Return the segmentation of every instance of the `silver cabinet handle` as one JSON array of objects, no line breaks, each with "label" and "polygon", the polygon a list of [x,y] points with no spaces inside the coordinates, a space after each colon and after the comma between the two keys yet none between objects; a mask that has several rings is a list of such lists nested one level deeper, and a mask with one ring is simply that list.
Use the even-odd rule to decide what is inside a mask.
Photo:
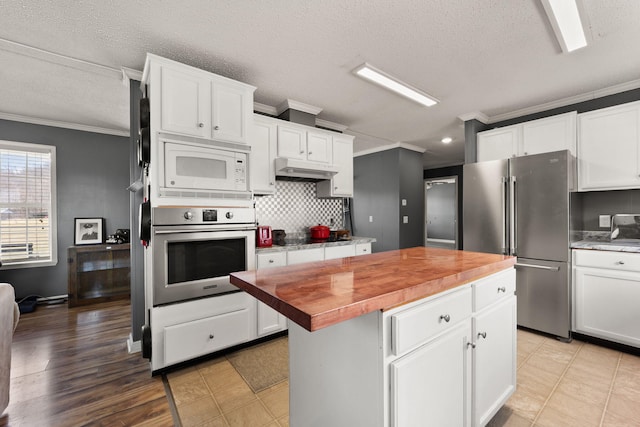
[{"label": "silver cabinet handle", "polygon": [[556,272],[560,270],[560,267],[554,267],[538,265],[530,264],[516,263],[515,266],[518,267],[523,267],[539,269],[552,271],[556,271]]},{"label": "silver cabinet handle", "polygon": [[214,334],[213,333],[209,335],[209,339],[214,339]]},{"label": "silver cabinet handle", "polygon": [[274,263],[274,260],[273,259],[269,259],[268,263],[269,262],[270,263]]},{"label": "silver cabinet handle", "polygon": [[202,123],[198,123],[198,127],[202,128],[203,126],[204,128],[204,124]]},{"label": "silver cabinet handle", "polygon": [[313,153],[310,151],[309,150],[308,155],[311,155]]},{"label": "silver cabinet handle", "polygon": [[467,347],[476,348],[476,344],[471,342],[468,342],[467,345]]},{"label": "silver cabinet handle", "polygon": [[624,261],[618,261],[614,263],[618,265],[623,265],[625,264]]},{"label": "silver cabinet handle", "polygon": [[481,338],[486,339],[487,332],[486,334],[486,332],[482,332],[477,334],[478,338]]},{"label": "silver cabinet handle", "polygon": [[270,182],[269,185],[272,186],[275,184],[272,182]]},{"label": "silver cabinet handle", "polygon": [[219,130],[220,128],[220,127],[216,125],[215,127],[214,125],[214,130]]},{"label": "silver cabinet handle", "polygon": [[502,286],[504,287],[501,287],[497,288],[498,293],[502,292],[506,293],[506,287]]},{"label": "silver cabinet handle", "polygon": [[300,154],[304,154],[305,152],[306,151],[302,150],[301,149]]},{"label": "silver cabinet handle", "polygon": [[450,320],[450,315],[446,314],[447,315],[442,315],[440,316],[440,320],[444,320],[445,322],[449,322]]}]

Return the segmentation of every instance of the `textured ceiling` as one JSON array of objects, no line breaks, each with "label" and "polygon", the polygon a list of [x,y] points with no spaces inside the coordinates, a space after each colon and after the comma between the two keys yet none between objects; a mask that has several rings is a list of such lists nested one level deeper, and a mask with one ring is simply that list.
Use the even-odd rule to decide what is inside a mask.
[{"label": "textured ceiling", "polygon": [[[628,83],[627,87],[640,87],[640,0],[583,0],[589,20],[590,46],[569,54],[562,54],[539,0],[403,0],[395,2],[384,0],[237,0],[147,1],[10,0],[0,4],[0,118],[25,117],[63,122],[123,133],[128,132],[128,89],[121,83],[120,67],[142,70],[147,51],[257,86],[254,101],[275,107],[288,98],[322,108],[319,118],[349,126],[347,132],[356,135],[356,151],[401,141],[425,148],[425,166],[432,167],[463,163],[463,125],[458,116],[478,112],[495,119],[510,113]],[[365,61],[435,96],[442,102],[432,108],[422,107],[355,77],[350,71]],[[447,147],[438,141],[447,134],[455,140]]]}]

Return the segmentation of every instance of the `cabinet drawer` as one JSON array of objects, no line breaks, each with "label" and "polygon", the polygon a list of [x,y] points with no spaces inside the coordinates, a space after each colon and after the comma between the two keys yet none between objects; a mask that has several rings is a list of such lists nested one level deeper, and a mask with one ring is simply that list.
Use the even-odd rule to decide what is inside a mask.
[{"label": "cabinet drawer", "polygon": [[287,256],[287,264],[290,265],[308,262],[320,261],[324,260],[324,247],[319,247],[321,248],[317,248],[298,250],[288,251]]},{"label": "cabinet drawer", "polygon": [[241,310],[164,328],[164,341],[165,365],[169,365],[213,352],[237,344],[249,341],[249,310],[243,309]]},{"label": "cabinet drawer", "polygon": [[613,269],[621,271],[640,271],[640,253],[630,253],[606,251],[586,250],[574,250],[574,265],[576,266]]},{"label": "cabinet drawer", "polygon": [[358,255],[363,255],[370,254],[371,252],[371,243],[361,243],[355,245],[355,254]]},{"label": "cabinet drawer", "polygon": [[351,244],[346,245],[329,247],[325,247],[325,255],[324,253],[325,260],[341,258],[355,256],[355,246]]},{"label": "cabinet drawer", "polygon": [[280,252],[274,252],[257,254],[257,269],[261,269],[274,267],[285,266],[287,265],[287,253],[284,251]]},{"label": "cabinet drawer", "polygon": [[431,338],[470,316],[472,308],[472,292],[470,286],[461,290],[400,312],[391,316],[391,348],[393,355],[400,355],[413,348],[424,343]]},{"label": "cabinet drawer", "polygon": [[477,312],[490,305],[508,296],[514,296],[516,285],[516,274],[515,269],[511,269],[477,281],[472,283],[474,307],[474,312]]}]

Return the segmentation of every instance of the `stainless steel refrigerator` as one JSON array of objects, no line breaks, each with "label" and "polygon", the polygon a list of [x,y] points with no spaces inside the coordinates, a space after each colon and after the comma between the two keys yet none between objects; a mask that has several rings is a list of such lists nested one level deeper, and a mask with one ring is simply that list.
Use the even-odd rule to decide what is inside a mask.
[{"label": "stainless steel refrigerator", "polygon": [[571,321],[570,250],[570,236],[573,221],[571,217],[571,193],[575,187],[575,158],[566,150],[562,151],[463,165],[463,246],[465,250],[513,255],[517,256],[516,273],[517,316],[519,325],[570,340]]}]

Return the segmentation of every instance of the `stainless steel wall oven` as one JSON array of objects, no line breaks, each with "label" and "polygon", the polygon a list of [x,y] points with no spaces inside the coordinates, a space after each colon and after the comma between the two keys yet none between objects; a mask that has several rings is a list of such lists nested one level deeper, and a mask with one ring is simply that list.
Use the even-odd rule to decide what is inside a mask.
[{"label": "stainless steel wall oven", "polygon": [[229,282],[229,273],[237,271],[251,270],[255,268],[255,212],[254,208],[232,207],[211,208],[205,207],[153,207],[151,218],[152,224],[150,247],[151,253],[150,257],[152,277],[152,305],[156,306],[240,291]]}]

